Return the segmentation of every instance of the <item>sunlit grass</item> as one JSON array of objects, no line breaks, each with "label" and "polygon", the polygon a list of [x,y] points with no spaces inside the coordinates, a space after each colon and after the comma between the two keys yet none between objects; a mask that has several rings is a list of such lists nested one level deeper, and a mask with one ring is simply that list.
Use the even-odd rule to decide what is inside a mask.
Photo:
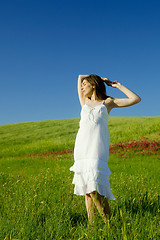
[{"label": "sunlit grass", "polygon": [[[109,128],[111,136],[111,143],[115,148],[115,154],[110,153],[109,162],[109,167],[112,173],[110,176],[111,189],[116,199],[115,201],[109,201],[112,212],[111,220],[105,225],[98,213],[96,216],[96,222],[92,226],[88,223],[84,199],[84,197],[73,195],[73,190],[74,186],[72,185],[73,173],[68,170],[73,165],[73,150],[76,133],[78,129],[78,119],[54,121],[49,121],[1,126],[0,127],[1,138],[0,143],[1,156],[0,161],[0,239],[43,239],[118,239],[158,239],[160,235],[159,228],[160,214],[159,205],[160,207],[159,187],[160,177],[159,173],[160,169],[160,162],[157,156],[157,148],[152,149],[151,153],[140,151],[153,145],[155,138],[158,143],[159,129],[158,130],[160,118],[111,118],[109,122]],[[127,155],[119,155],[123,152],[123,148],[126,148]],[[126,145],[130,142],[124,142],[129,139],[136,144]],[[145,136],[145,142],[141,142],[143,136]],[[120,142],[123,147],[119,147]],[[138,133],[138,125],[140,129]]]},{"label": "sunlit grass", "polygon": [[[71,148],[73,149],[76,135],[79,127],[79,119],[65,119],[63,120],[56,120],[33,122],[12,124],[0,126],[0,157],[17,156],[26,154],[31,153],[38,153],[52,151],[56,151]],[[110,117],[109,120],[108,126],[111,138],[111,143],[115,143],[126,140],[130,139],[134,140],[142,137],[143,136],[148,137],[153,139],[160,136],[160,117]]]},{"label": "sunlit grass", "polygon": [[73,152],[61,155],[54,156],[50,155],[46,157],[44,154],[40,157],[35,156],[16,160],[16,158],[8,160],[5,167],[7,171],[1,171],[0,178],[1,189],[0,202],[1,210],[0,239],[71,239],[93,239],[93,234],[99,239],[121,239],[123,235],[131,239],[145,239],[146,233],[149,239],[157,239],[158,234],[159,208],[159,200],[158,195],[159,187],[157,183],[160,179],[158,166],[159,162],[154,156],[138,156],[138,158],[124,159],[110,155],[109,166],[112,172],[110,180],[112,191],[116,198],[116,201],[110,201],[110,205],[112,210],[112,217],[109,223],[109,227],[102,222],[101,218],[97,215],[97,225],[92,229],[88,223],[84,201],[84,197],[77,196],[73,195],[73,187],[71,183],[73,176],[69,169],[73,162]]}]

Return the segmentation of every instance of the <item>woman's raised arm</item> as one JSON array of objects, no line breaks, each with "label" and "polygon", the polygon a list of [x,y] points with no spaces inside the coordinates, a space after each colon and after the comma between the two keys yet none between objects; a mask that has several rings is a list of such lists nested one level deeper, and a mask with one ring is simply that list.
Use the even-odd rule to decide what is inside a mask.
[{"label": "woman's raised arm", "polygon": [[132,91],[130,90],[126,87],[121,84],[117,81],[113,81],[115,82],[112,82],[111,86],[117,88],[125,94],[128,98],[113,98],[112,101],[112,105],[113,103],[112,107],[125,107],[133,105],[139,103],[141,100],[141,98],[136,94]]},{"label": "woman's raised arm", "polygon": [[82,107],[85,103],[85,99],[82,90],[81,92],[82,81],[84,78],[90,76],[88,75],[79,75],[78,78],[78,92],[79,100]]}]

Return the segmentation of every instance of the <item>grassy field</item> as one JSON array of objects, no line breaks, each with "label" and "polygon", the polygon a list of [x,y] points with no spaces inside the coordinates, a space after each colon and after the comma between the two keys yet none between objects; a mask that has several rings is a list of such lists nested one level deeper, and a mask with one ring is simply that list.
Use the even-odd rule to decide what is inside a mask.
[{"label": "grassy field", "polygon": [[[79,125],[79,119],[65,119],[63,120],[57,120],[45,121],[33,122],[21,123],[5,125],[0,126],[0,157],[18,156],[30,153],[39,153],[43,152],[54,151],[63,149],[72,148],[73,150],[75,139]],[[160,117],[110,117],[108,125],[111,138],[111,143],[113,143],[129,139],[138,139],[143,136],[149,137],[151,139],[159,138],[160,126]]]},{"label": "grassy field", "polygon": [[[159,222],[160,208],[159,186],[160,178],[159,174],[160,168],[160,160],[158,154],[158,146],[160,134],[160,117],[111,117],[108,124],[111,137],[111,145],[115,148],[115,153],[111,153],[109,159],[109,167],[112,173],[110,180],[112,191],[117,200],[109,202],[112,212],[112,216],[107,225],[103,223],[97,212],[96,222],[93,229],[88,223],[85,206],[83,197],[73,195],[73,190],[74,186],[72,185],[73,173],[68,170],[73,165],[73,151],[76,134],[78,129],[79,119],[71,119],[12,124],[8,125],[0,126],[0,239],[96,239],[160,239]],[[125,141],[133,143],[135,141],[136,146],[143,145],[146,151],[135,150],[135,148],[130,148],[134,144],[127,145],[128,151],[125,150],[125,155],[121,155],[121,151],[124,151],[124,146],[119,152],[119,142],[126,147]],[[144,141],[142,137],[146,138]]]}]

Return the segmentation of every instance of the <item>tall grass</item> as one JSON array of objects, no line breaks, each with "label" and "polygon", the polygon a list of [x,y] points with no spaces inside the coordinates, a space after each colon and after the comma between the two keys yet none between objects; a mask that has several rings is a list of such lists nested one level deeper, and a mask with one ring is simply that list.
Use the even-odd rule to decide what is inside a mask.
[{"label": "tall grass", "polygon": [[[88,223],[84,199],[84,197],[73,195],[73,190],[74,186],[72,185],[73,173],[69,171],[74,161],[72,151],[65,154],[43,154],[35,155],[35,153],[49,152],[68,148],[73,149],[75,138],[78,128],[79,119],[69,119],[65,120],[59,120],[25,123],[0,126],[0,151],[1,155],[0,162],[0,239],[10,240],[11,239],[40,239],[101,239],[137,239],[159,239],[160,235],[159,227],[160,217],[160,199],[159,195],[160,169],[160,162],[153,150],[152,155],[141,154],[135,155],[131,151],[128,158],[110,154],[109,161],[109,167],[112,173],[110,177],[111,188],[116,200],[110,201],[110,205],[112,212],[112,216],[108,224],[104,224],[98,212],[93,227]],[[115,143],[129,139],[137,140],[143,136],[152,140],[159,137],[159,131],[160,117],[155,117],[133,118],[111,117],[108,124],[111,137],[111,143]]]},{"label": "tall grass", "polygon": [[110,155],[109,166],[112,172],[110,180],[112,191],[116,198],[116,201],[110,201],[110,205],[112,212],[111,220],[105,225],[100,217],[98,213],[93,227],[88,223],[84,200],[84,197],[73,195],[73,187],[71,183],[73,176],[69,169],[73,162],[73,157],[71,153],[70,154],[44,157],[40,158],[34,157],[19,159],[13,158],[8,161],[0,174],[0,183],[1,187],[0,196],[0,239],[89,239],[158,239],[159,233],[159,199],[158,195],[159,187],[158,183],[160,179],[159,174],[159,161],[153,156],[140,156],[129,159],[123,159]]}]

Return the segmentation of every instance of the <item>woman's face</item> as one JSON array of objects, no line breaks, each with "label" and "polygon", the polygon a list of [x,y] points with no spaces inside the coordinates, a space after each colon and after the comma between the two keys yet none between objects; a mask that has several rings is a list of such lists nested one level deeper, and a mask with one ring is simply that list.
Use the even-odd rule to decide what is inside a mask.
[{"label": "woman's face", "polygon": [[88,81],[84,79],[82,82],[81,86],[81,90],[83,93],[85,97],[91,97],[93,93],[94,89],[93,87]]}]

